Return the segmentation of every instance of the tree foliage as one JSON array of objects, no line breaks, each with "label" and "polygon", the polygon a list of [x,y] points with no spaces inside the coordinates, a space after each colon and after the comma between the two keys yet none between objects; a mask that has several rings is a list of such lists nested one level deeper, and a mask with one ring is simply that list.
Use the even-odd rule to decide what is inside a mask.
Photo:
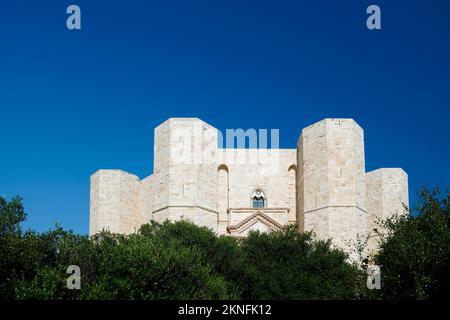
[{"label": "tree foliage", "polygon": [[381,250],[375,258],[376,264],[380,265],[382,282],[381,297],[385,299],[419,299],[442,298],[449,295],[450,281],[450,191],[443,195],[437,187],[433,190],[423,189],[419,197],[419,202],[413,210],[412,215],[404,216],[395,216],[383,223],[388,231],[388,236],[381,244]]},{"label": "tree foliage", "polygon": [[[157,223],[151,222],[142,226],[138,232],[127,236],[103,232],[89,238],[58,227],[43,233],[22,230],[21,225],[26,216],[20,197],[9,200],[0,197],[0,298],[5,299],[357,299],[378,298],[393,299],[441,297],[448,293],[449,283],[448,271],[450,246],[449,225],[449,195],[441,198],[438,190],[432,192],[424,191],[416,215],[392,219],[386,222],[388,234],[375,261],[382,267],[382,290],[375,294],[367,291],[365,270],[349,263],[345,253],[333,247],[330,241],[315,240],[313,233],[298,233],[294,225],[278,232],[264,233],[252,232],[246,239],[238,239],[226,236],[218,236],[208,228],[200,227],[185,221]],[[81,271],[81,290],[69,290],[65,284],[69,276],[66,272],[68,265],[78,265]]]}]

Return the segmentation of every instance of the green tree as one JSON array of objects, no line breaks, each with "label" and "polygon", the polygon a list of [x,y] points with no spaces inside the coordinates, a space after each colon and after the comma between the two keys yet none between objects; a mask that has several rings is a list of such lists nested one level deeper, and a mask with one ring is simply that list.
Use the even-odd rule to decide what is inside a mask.
[{"label": "green tree", "polygon": [[355,266],[348,263],[346,254],[340,250],[331,248],[330,241],[323,241],[313,240],[313,233],[299,233],[296,226],[291,226],[282,231],[267,233],[252,233],[242,242],[243,250],[247,253],[245,262],[252,271],[252,279],[243,295],[243,299],[353,299],[358,297],[361,291],[362,272]]},{"label": "green tree", "polygon": [[[222,299],[229,298],[224,279],[214,271],[210,264],[206,263],[198,249],[181,246],[175,241],[161,241],[161,239],[145,237],[138,234],[126,236],[103,232],[91,239],[67,233],[58,241],[57,260],[55,264],[45,264],[37,270],[33,277],[23,278],[16,282],[16,298],[23,299]],[[81,270],[81,290],[70,290],[66,288],[66,280],[68,276],[65,272],[69,265],[78,265]]]},{"label": "green tree", "polygon": [[23,269],[28,267],[23,258],[21,260],[21,243],[22,231],[19,224],[24,221],[26,216],[21,199],[17,197],[8,201],[4,198],[0,196],[0,298],[6,299],[10,299],[14,297],[14,282],[17,277],[19,277]]},{"label": "green tree", "polygon": [[334,299],[355,298],[361,296],[363,275],[362,271],[347,262],[347,255],[340,250],[332,249],[329,241],[315,241],[311,233],[302,234],[298,233],[296,225],[277,232],[265,233],[253,232],[247,238],[239,240],[228,236],[216,236],[213,231],[205,227],[200,227],[185,221],[180,221],[173,223],[167,221],[162,224],[152,222],[141,227],[140,234],[150,238],[159,239],[164,242],[175,241],[179,247],[196,248],[201,254],[205,263],[210,263],[216,272],[224,277],[227,285],[227,291],[233,295],[245,299]]},{"label": "green tree", "polygon": [[450,199],[450,192],[443,196],[440,190],[437,188],[432,191],[425,189],[421,192],[419,202],[413,210],[412,215],[394,217],[384,222],[389,234],[381,244],[381,250],[375,258],[375,263],[381,266],[381,298],[386,299],[432,299],[448,297],[450,293],[450,209],[449,205]]},{"label": "green tree", "polygon": [[31,281],[43,266],[54,267],[57,263],[57,248],[58,244],[66,232],[59,227],[54,230],[40,234],[29,230],[22,232],[21,223],[25,220],[26,216],[21,198],[15,197],[8,201],[0,196],[0,298],[5,299],[12,299],[16,295],[15,290],[19,282]]},{"label": "green tree", "polygon": [[[102,232],[93,237],[75,234],[58,227],[45,233],[37,233],[30,230],[23,232],[20,226],[26,216],[20,197],[9,200],[0,197],[0,299],[222,299],[231,298],[254,299],[347,299],[370,298],[397,299],[421,299],[445,297],[449,292],[449,264],[450,242],[449,193],[443,197],[437,189],[432,191],[424,191],[414,215],[393,218],[385,222],[388,233],[374,262],[381,266],[382,291],[370,292],[366,291],[364,270],[348,263],[347,256],[343,251],[331,247],[330,241],[318,241],[312,233],[298,233],[295,225],[276,232],[265,233],[253,232],[244,240],[225,236],[218,236],[211,230],[185,221],[157,223],[153,222],[142,226],[137,234],[125,235]],[[68,265],[78,265],[81,270],[81,290],[70,290],[66,288],[67,270]]]},{"label": "green tree", "polygon": [[172,241],[176,242],[178,247],[186,247],[192,249],[196,249],[202,256],[204,263],[209,264],[213,267],[214,271],[223,276],[226,282],[227,290],[232,297],[238,298],[243,290],[247,282],[251,281],[245,261],[244,252],[237,239],[227,236],[218,236],[210,229],[205,227],[201,227],[186,221],[178,221],[174,223],[167,221],[161,224],[152,221],[142,226],[138,232],[144,236],[149,237],[165,242]]}]

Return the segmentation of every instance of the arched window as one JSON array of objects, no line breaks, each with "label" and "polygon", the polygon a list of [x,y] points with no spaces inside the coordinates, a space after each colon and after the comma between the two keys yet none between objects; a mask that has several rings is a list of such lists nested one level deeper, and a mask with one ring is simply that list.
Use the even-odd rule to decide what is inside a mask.
[{"label": "arched window", "polygon": [[228,167],[223,164],[218,167],[217,177],[218,187],[217,191],[218,199],[218,205],[219,217],[220,221],[225,220],[229,203],[229,174]]},{"label": "arched window", "polygon": [[253,194],[252,196],[252,200],[253,208],[264,208],[265,206],[265,197],[264,192],[260,189],[256,189]]}]

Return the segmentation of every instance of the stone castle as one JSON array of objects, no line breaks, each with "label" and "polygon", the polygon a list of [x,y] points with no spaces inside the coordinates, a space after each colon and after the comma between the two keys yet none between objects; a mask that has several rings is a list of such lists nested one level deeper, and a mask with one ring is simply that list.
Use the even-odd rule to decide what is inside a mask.
[{"label": "stone castle", "polygon": [[401,168],[385,168],[365,172],[364,137],[363,129],[352,119],[325,119],[303,129],[296,147],[292,149],[246,148],[219,148],[221,133],[210,125],[196,118],[171,118],[157,127],[154,133],[154,163],[153,174],[141,180],[135,175],[119,170],[99,170],[91,176],[90,205],[90,235],[94,234],[104,229],[113,232],[128,234],[134,232],[143,224],[153,220],[158,221],[186,219],[198,225],[209,227],[217,233],[243,238],[252,230],[268,231],[280,229],[291,223],[297,223],[300,231],[314,231],[318,238],[325,239],[331,238],[334,244],[346,250],[355,245],[358,239],[367,239],[369,250],[376,250],[380,229],[378,221],[398,212],[404,212],[404,205],[408,205],[408,176]]}]

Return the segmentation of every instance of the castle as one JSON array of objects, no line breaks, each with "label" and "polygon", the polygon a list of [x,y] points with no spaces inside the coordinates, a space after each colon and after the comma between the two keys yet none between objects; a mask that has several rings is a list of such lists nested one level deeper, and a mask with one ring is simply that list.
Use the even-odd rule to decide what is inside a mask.
[{"label": "castle", "polygon": [[158,221],[186,219],[198,225],[209,227],[217,233],[243,238],[252,230],[277,230],[291,223],[297,223],[300,232],[312,230],[321,239],[332,239],[334,244],[346,250],[354,246],[359,239],[368,239],[369,250],[376,250],[380,228],[378,221],[398,212],[404,212],[403,204],[408,205],[408,187],[407,174],[400,168],[385,168],[365,172],[364,137],[363,129],[352,119],[325,119],[303,129],[296,147],[292,149],[266,148],[219,148],[221,134],[217,129],[197,118],[171,118],[157,127],[154,133],[154,163],[153,174],[141,180],[135,175],[119,170],[99,170],[91,176],[90,205],[90,236],[104,229],[113,232],[128,234],[135,231],[143,224],[153,220]]}]

